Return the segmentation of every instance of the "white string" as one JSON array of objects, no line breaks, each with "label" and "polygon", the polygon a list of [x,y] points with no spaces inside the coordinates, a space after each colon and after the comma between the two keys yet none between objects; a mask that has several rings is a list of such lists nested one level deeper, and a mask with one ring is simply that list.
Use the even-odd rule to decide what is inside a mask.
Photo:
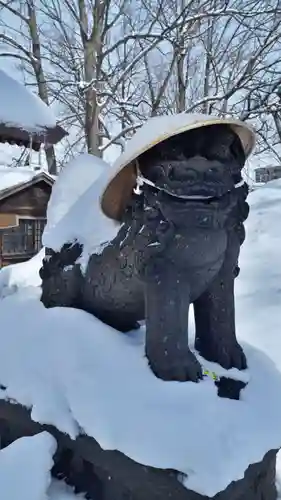
[{"label": "white string", "polygon": [[143,186],[144,182],[139,175],[138,177],[137,175],[136,182],[136,186],[133,191],[136,195],[140,195],[142,192],[141,187]]},{"label": "white string", "polygon": [[[213,198],[213,196],[209,196],[189,195],[191,196],[185,195],[177,195],[172,193],[164,188],[159,187],[157,186],[151,181],[142,176],[139,169],[138,165],[138,163],[136,167],[137,173],[136,182],[136,186],[134,189],[134,193],[138,195],[139,195],[143,192],[142,191],[141,187],[145,184],[155,188],[156,189],[160,191],[164,191],[165,192],[171,196],[183,199],[192,199],[196,200],[205,199],[209,199]],[[244,185],[245,181],[243,179],[236,184],[235,184],[234,188],[236,189]]]},{"label": "white string", "polygon": [[[163,191],[170,195],[178,198],[187,199],[210,199],[214,197],[212,196],[188,195],[177,195],[164,188],[159,187],[149,180],[143,177],[138,175],[136,181],[137,181],[137,185],[135,189],[134,190],[135,194],[140,195],[142,192],[141,187],[145,184],[146,184],[160,191]],[[244,185],[245,181],[243,180],[236,184],[235,184],[234,188],[236,189]]]}]

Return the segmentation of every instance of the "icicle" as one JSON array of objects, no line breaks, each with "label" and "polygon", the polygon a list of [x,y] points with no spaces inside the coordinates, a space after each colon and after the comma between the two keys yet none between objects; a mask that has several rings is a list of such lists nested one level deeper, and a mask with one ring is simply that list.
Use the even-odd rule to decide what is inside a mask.
[{"label": "icicle", "polygon": [[38,157],[38,161],[40,169],[41,171],[42,167],[42,145],[40,145],[39,152],[38,151],[39,156]]},{"label": "icicle", "polygon": [[32,135],[30,135],[29,153],[29,165],[33,164],[32,163],[32,154],[33,150],[32,148],[33,142]]}]

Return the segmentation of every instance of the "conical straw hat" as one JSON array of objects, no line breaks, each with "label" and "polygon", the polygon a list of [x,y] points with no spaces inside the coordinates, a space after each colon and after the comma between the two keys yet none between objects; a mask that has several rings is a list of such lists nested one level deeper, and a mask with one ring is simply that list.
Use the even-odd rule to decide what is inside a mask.
[{"label": "conical straw hat", "polygon": [[190,114],[182,113],[180,114],[154,117],[149,119],[134,135],[128,142],[125,150],[117,159],[113,165],[112,170],[112,176],[101,196],[100,202],[103,213],[109,218],[119,221],[131,197],[136,184],[137,173],[136,172],[136,159],[143,153],[159,143],[171,137],[197,128],[218,124],[228,124],[240,138],[246,157],[250,156],[255,144],[255,134],[252,128],[248,125],[241,121],[229,118],[224,118],[201,114]]}]

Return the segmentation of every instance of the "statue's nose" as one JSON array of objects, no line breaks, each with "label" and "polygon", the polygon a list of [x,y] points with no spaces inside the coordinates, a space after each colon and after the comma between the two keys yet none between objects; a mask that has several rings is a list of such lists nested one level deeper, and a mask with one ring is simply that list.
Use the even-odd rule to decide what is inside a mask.
[{"label": "statue's nose", "polygon": [[168,175],[169,179],[173,182],[185,182],[194,183],[198,181],[200,177],[200,173],[195,170],[196,169],[190,168],[186,168],[182,166],[171,166],[169,169]]},{"label": "statue's nose", "polygon": [[222,167],[215,162],[211,162],[204,158],[199,156],[189,160],[186,162],[179,162],[178,164],[170,165],[169,169],[168,174],[169,179],[173,182],[186,182],[193,183],[205,181],[210,180],[216,181],[221,177],[222,171]]}]

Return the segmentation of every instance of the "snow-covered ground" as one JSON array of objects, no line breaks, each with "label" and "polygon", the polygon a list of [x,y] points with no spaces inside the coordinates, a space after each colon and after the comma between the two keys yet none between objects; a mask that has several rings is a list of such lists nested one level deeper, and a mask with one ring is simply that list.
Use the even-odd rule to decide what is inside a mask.
[{"label": "snow-covered ground", "polygon": [[[281,266],[280,255],[281,235],[273,221],[281,212],[281,181],[276,181],[255,191],[250,195],[251,213],[246,225],[247,239],[242,249],[240,262],[241,272],[236,288],[237,310],[237,331],[247,353],[249,369],[244,375],[249,382],[239,402],[218,398],[213,381],[208,377],[198,384],[188,383],[162,382],[151,374],[144,356],[144,330],[124,336],[82,311],[62,308],[45,309],[38,299],[38,293],[30,294],[18,293],[6,296],[0,303],[1,329],[0,336],[1,346],[0,381],[7,389],[1,391],[0,398],[12,398],[32,408],[32,418],[37,421],[54,424],[74,438],[81,428],[96,439],[104,449],[118,449],[137,461],[158,467],[177,469],[187,474],[186,487],[210,496],[225,488],[229,482],[242,477],[249,463],[259,461],[269,448],[281,446],[281,346],[278,338],[281,315]],[[87,192],[82,185],[79,203],[76,198],[77,218],[75,223],[75,206],[62,206],[59,212],[71,227],[68,209],[75,229],[81,227],[81,200]],[[63,220],[59,218],[47,231],[45,245],[51,237],[56,244],[60,233],[52,231]],[[99,239],[99,214],[93,213],[95,245]],[[227,373],[217,366],[204,362],[204,368],[210,368],[218,374]],[[84,212],[87,222],[91,224],[91,214]],[[106,229],[102,227],[101,242]],[[54,207],[48,211],[55,213]]]},{"label": "snow-covered ground", "polygon": [[42,260],[45,254],[45,250],[43,249],[31,259],[23,264],[14,264],[3,268],[0,272],[0,300],[19,291],[26,293],[29,291],[34,292],[34,288],[40,297],[40,290],[41,280],[39,274],[39,270],[42,264]]},{"label": "snow-covered ground", "polygon": [[47,431],[32,437],[24,437],[16,441],[6,448],[0,451],[0,498],[4,500],[75,500],[82,499],[83,495],[74,495],[73,490],[63,482],[51,479],[50,471],[53,464],[53,455],[56,450],[56,441]]},{"label": "snow-covered ground", "polygon": [[280,254],[281,244],[280,220],[281,214],[281,179],[269,183],[251,193],[250,198],[251,212],[246,225],[247,239],[242,248],[240,260],[241,268],[241,276],[236,285],[237,303],[237,313],[238,321],[243,317],[243,323],[239,324],[239,334],[242,338],[261,349],[271,357],[281,371],[281,337],[280,333],[281,321],[281,258]]}]

